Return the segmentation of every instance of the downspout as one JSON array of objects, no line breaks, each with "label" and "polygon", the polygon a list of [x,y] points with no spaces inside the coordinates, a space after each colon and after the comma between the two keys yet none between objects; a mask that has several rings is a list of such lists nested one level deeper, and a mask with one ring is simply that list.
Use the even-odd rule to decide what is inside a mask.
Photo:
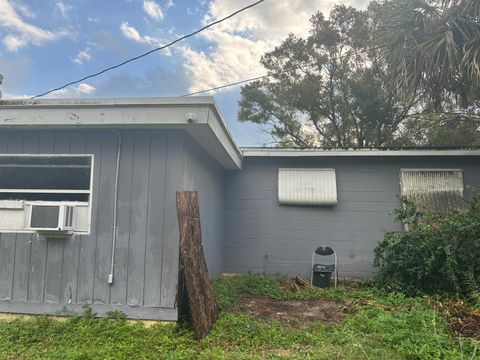
[{"label": "downspout", "polygon": [[117,235],[117,210],[118,196],[119,174],[120,163],[122,140],[122,133],[118,130],[113,130],[117,135],[118,139],[117,144],[117,157],[116,162],[115,183],[115,187],[114,191],[115,193],[114,197],[113,216],[112,246],[111,259],[111,263],[110,272],[108,276],[108,284],[112,285],[114,280],[115,255]]}]

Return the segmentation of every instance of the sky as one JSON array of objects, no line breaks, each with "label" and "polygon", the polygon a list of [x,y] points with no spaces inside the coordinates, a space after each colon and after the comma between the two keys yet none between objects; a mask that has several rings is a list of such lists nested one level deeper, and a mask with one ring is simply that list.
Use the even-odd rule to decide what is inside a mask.
[{"label": "sky", "polygon": [[[98,71],[176,39],[251,3],[256,0],[0,0],[0,72],[5,78],[0,88],[4,99],[29,97]],[[261,4],[174,46],[97,77],[49,95],[49,98],[177,96],[265,74],[259,61],[262,55],[276,46],[290,33],[300,36],[308,35],[310,17],[317,11],[327,13],[336,3],[364,7],[368,0],[266,0]],[[241,123],[237,120],[238,102],[240,98],[240,86],[203,94],[214,96],[222,114],[239,146],[258,146],[269,145],[270,138],[254,124]]]}]

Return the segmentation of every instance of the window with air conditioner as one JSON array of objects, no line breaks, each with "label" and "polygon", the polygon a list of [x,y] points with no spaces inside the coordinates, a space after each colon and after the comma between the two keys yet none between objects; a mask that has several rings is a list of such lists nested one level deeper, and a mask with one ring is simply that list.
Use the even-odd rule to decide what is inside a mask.
[{"label": "window with air conditioner", "polygon": [[285,205],[327,206],[331,206],[337,204],[337,196],[336,175],[334,169],[312,168],[280,168],[278,174],[278,195],[279,203]]},{"label": "window with air conditioner", "polygon": [[63,231],[83,233],[89,233],[91,206],[93,155],[0,155],[0,231]]},{"label": "window with air conditioner", "polygon": [[400,174],[400,181],[401,195],[416,205],[419,209],[443,213],[445,213],[465,208],[463,173],[461,169],[401,169]]},{"label": "window with air conditioner", "polygon": [[53,204],[55,203],[46,203],[42,204],[36,203],[32,203],[30,207],[28,226],[30,229],[40,231],[60,231],[62,232],[74,230],[74,220],[76,206],[72,205],[73,204],[68,205],[61,203]]}]

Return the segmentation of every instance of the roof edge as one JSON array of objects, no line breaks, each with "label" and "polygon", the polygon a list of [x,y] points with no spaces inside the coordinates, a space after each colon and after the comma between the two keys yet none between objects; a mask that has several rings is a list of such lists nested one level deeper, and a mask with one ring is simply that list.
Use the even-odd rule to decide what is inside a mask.
[{"label": "roof edge", "polygon": [[185,130],[193,136],[207,152],[215,152],[222,159],[218,159],[226,169],[240,169],[242,164],[242,155],[223,119],[214,98],[210,96],[197,96],[195,97],[154,97],[132,98],[89,98],[55,99],[34,99],[0,100],[0,129],[41,128],[67,128],[72,127],[99,128],[116,126],[123,127],[155,127],[176,128]]},{"label": "roof edge", "polygon": [[[210,120],[210,115],[207,122],[216,134],[217,138],[223,143],[227,140],[235,154],[229,154],[233,157],[237,157],[239,165],[239,168],[241,168],[241,164],[243,157],[242,152],[236,143],[227,125],[226,124],[214,98],[212,98],[211,108],[217,120],[220,127],[220,133],[218,133],[213,125]],[[224,136],[220,136],[222,132]]]},{"label": "roof edge", "polygon": [[193,97],[153,97],[105,98],[74,98],[36,99],[10,99],[0,100],[0,107],[5,108],[14,107],[12,108],[33,107],[79,107],[84,106],[89,107],[100,106],[98,107],[107,106],[167,106],[190,105],[209,105],[216,106],[214,98],[211,96],[197,96]]},{"label": "roof edge", "polygon": [[244,157],[360,157],[381,157],[404,156],[480,156],[480,148],[413,148],[383,149],[379,148],[363,149],[303,149],[281,148],[244,148],[240,148]]}]

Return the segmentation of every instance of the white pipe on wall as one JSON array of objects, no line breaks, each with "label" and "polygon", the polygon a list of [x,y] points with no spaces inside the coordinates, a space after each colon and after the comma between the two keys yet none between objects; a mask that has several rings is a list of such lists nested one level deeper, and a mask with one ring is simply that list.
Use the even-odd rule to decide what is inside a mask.
[{"label": "white pipe on wall", "polygon": [[118,195],[119,173],[121,152],[122,142],[122,133],[118,130],[114,130],[118,137],[117,146],[116,172],[115,175],[115,190],[113,212],[113,221],[112,242],[111,265],[110,272],[108,276],[108,283],[112,286],[114,279],[115,255],[117,235],[117,211]]}]

